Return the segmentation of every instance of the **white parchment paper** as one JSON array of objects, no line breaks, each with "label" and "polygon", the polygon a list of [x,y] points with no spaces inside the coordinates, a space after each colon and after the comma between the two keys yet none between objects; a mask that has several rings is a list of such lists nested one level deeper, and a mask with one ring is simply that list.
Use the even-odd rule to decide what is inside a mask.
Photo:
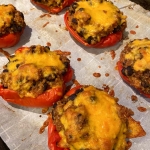
[{"label": "white parchment paper", "polygon": [[[113,0],[114,4],[118,6],[124,13],[127,17],[127,28],[124,34],[124,39],[116,45],[112,47],[101,49],[88,48],[83,46],[73,39],[69,32],[65,30],[65,25],[63,19],[64,14],[66,10],[63,11],[57,15],[45,15],[44,17],[40,17],[44,14],[47,14],[47,12],[37,7],[30,3],[30,0],[0,0],[0,4],[7,4],[11,3],[19,10],[23,12],[27,26],[23,34],[19,43],[15,46],[11,48],[5,49],[7,51],[12,54],[18,48],[22,46],[29,46],[39,44],[46,46],[49,41],[51,44],[51,50],[60,49],[63,51],[71,51],[71,56],[70,58],[72,67],[75,71],[75,78],[82,84],[91,84],[101,89],[104,83],[115,91],[115,96],[119,98],[119,103],[128,107],[132,109],[135,113],[134,118],[140,121],[147,134],[141,138],[132,139],[132,145],[131,150],[149,150],[150,136],[150,113],[149,109],[150,105],[150,100],[147,99],[136,93],[136,91],[123,82],[115,68],[121,51],[124,47],[127,42],[136,38],[143,38],[147,37],[150,38],[150,13],[139,6],[127,0]],[[48,150],[47,141],[47,129],[43,134],[39,134],[39,130],[45,120],[46,120],[47,116],[43,114],[40,108],[30,108],[22,107],[10,104],[6,102],[0,97],[0,135],[5,142],[11,150]],[[0,71],[2,70],[2,66],[8,61],[4,56],[0,54]],[[138,101],[134,103],[132,102],[131,97],[133,95],[137,95]],[[136,108],[140,106],[148,110],[144,112],[141,112]],[[100,73],[101,77],[97,78],[93,76],[94,72]],[[114,50],[116,55],[113,60],[110,52]],[[130,32],[132,29],[137,34],[131,34]],[[81,61],[76,60],[81,57]],[[110,76],[105,76],[107,72]]]}]

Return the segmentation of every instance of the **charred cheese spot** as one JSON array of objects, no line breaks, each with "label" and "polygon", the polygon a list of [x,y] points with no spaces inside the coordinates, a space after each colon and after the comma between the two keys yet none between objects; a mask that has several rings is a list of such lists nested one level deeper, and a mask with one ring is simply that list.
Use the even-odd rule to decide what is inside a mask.
[{"label": "charred cheese spot", "polygon": [[62,86],[63,82],[63,74],[67,72],[68,66],[70,62],[68,58],[60,55],[56,52],[54,51],[50,51],[48,47],[44,47],[39,45],[36,46],[26,47],[21,51],[18,51],[13,55],[9,57],[9,62],[3,67],[5,68],[3,72],[0,76],[1,77],[1,81],[4,87],[17,91],[21,98],[22,97],[36,97],[41,94],[48,89],[53,87]]},{"label": "charred cheese spot", "polygon": [[123,15],[123,14],[112,2],[104,0],[101,1],[97,0],[87,0],[89,1],[83,0],[81,0],[76,2],[70,7],[69,12],[69,23],[72,28],[89,43],[93,44],[98,42],[100,41],[102,37],[104,37],[110,34],[111,33],[115,32],[115,30],[123,30],[126,26],[126,16]]},{"label": "charred cheese spot", "polygon": [[[126,108],[118,104],[116,98],[112,97],[105,92],[92,86],[84,86],[82,90],[76,94],[75,100],[70,100],[70,96],[68,101],[65,97],[62,101],[57,103],[57,105],[53,109],[52,114],[54,122],[61,138],[60,142],[58,144],[59,147],[68,148],[71,150],[81,149],[92,150],[124,150],[128,147],[126,141],[128,130],[128,120],[127,116],[131,116],[131,112]],[[141,125],[140,128],[141,130]]]},{"label": "charred cheese spot", "polygon": [[12,4],[7,4],[9,5],[0,5],[0,36],[8,33],[14,33],[20,31],[18,32],[22,31],[22,30],[26,25],[24,21],[24,17],[23,13],[17,10],[16,9]]}]

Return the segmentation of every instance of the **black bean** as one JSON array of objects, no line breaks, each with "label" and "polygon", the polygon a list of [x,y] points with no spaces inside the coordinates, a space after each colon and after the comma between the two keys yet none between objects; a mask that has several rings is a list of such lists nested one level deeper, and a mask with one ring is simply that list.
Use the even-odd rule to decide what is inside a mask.
[{"label": "black bean", "polygon": [[78,11],[84,11],[84,8],[79,8]]},{"label": "black bean", "polygon": [[[55,115],[54,111],[51,112],[53,121],[55,119],[54,116],[55,116],[54,113]],[[54,103],[52,107],[55,108],[57,105],[57,103]]]},{"label": "black bean", "polygon": [[8,12],[8,15],[12,15],[13,13],[12,12]]},{"label": "black bean", "polygon": [[79,88],[81,89],[76,90],[75,94],[77,94],[83,91],[83,88]]},{"label": "black bean", "polygon": [[50,75],[46,77],[46,80],[51,82],[55,81],[55,80],[57,76],[58,75],[53,74],[53,77],[50,73]]},{"label": "black bean", "polygon": [[72,95],[68,97],[68,99],[73,101],[76,97],[77,95],[76,94],[72,94]]},{"label": "black bean", "polygon": [[122,72],[123,75],[127,76],[131,76],[133,73],[134,72],[132,67],[130,66],[126,67],[128,68],[123,68],[121,72]]},{"label": "black bean", "polygon": [[132,72],[134,72],[132,67],[130,66],[128,66],[127,69],[127,75],[130,76],[134,73]]},{"label": "black bean", "polygon": [[4,69],[3,72],[8,72],[8,69]]},{"label": "black bean", "polygon": [[19,60],[17,59],[16,59],[11,62],[17,62]]},{"label": "black bean", "polygon": [[71,15],[75,13],[75,10],[70,8],[69,11],[69,12]]},{"label": "black bean", "polygon": [[74,137],[72,135],[68,135],[68,138],[71,139]]},{"label": "black bean", "polygon": [[149,75],[150,75],[150,70],[148,69],[147,69],[143,72],[145,73]]},{"label": "black bean", "polygon": [[93,39],[92,35],[91,37],[90,35],[87,39],[87,43],[90,44],[91,44],[91,42]]},{"label": "black bean", "polygon": [[5,85],[4,86],[3,84],[3,88],[6,89],[9,87]]},{"label": "black bean", "polygon": [[15,57],[15,55],[11,55],[8,57],[13,58]]},{"label": "black bean", "polygon": [[84,32],[82,30],[78,33],[82,38],[84,34]]},{"label": "black bean", "polygon": [[36,45],[33,45],[29,48],[33,49],[31,48],[35,49],[36,47]]},{"label": "black bean", "polygon": [[34,85],[35,87],[37,83],[34,79],[32,82],[33,87]]},{"label": "black bean", "polygon": [[64,67],[68,68],[69,66],[69,62],[67,61],[62,63],[66,66]]},{"label": "black bean", "polygon": [[73,22],[76,26],[78,24],[78,20],[75,18],[73,18],[72,20],[72,24]]},{"label": "black bean", "polygon": [[21,64],[16,64],[16,68],[18,68],[20,65]]},{"label": "black bean", "polygon": [[20,15],[24,20],[24,15],[21,11],[20,14]]},{"label": "black bean", "polygon": [[[83,135],[82,133],[81,139],[84,139],[85,140],[89,138],[89,133],[84,133]],[[85,149],[82,149],[82,150],[86,150]],[[90,149],[86,149],[87,150],[88,150]],[[80,149],[80,150],[81,150],[81,149]]]},{"label": "black bean", "polygon": [[36,49],[36,47],[37,46],[33,45],[29,48],[31,49],[27,52],[31,53],[35,53]]},{"label": "black bean", "polygon": [[28,52],[32,53],[35,53],[35,49],[32,49]]},{"label": "black bean", "polygon": [[142,81],[141,83],[141,87],[142,85],[145,89],[146,88],[150,87],[150,84],[147,82],[146,81]]},{"label": "black bean", "polygon": [[63,69],[61,73],[63,75],[65,75],[67,71],[67,69]]},{"label": "black bean", "polygon": [[49,46],[45,46],[45,47],[44,51],[47,52],[51,51],[50,50],[50,47]]},{"label": "black bean", "polygon": [[97,100],[95,99],[98,97],[94,96],[90,96],[90,100],[93,102]]},{"label": "black bean", "polygon": [[[53,106],[53,108],[56,108],[57,104],[58,103],[54,103]],[[52,110],[52,112],[53,112],[53,111]]]},{"label": "black bean", "polygon": [[71,95],[67,98],[70,100],[74,100],[78,94],[79,93],[83,91],[83,88],[79,88],[81,89],[76,90],[74,94]]},{"label": "black bean", "polygon": [[78,5],[75,1],[72,5],[72,8],[76,9],[78,6]]},{"label": "black bean", "polygon": [[22,26],[16,25],[16,31],[22,31]]},{"label": "black bean", "polygon": [[121,30],[121,26],[117,26],[119,27],[114,28],[113,33],[115,33]]},{"label": "black bean", "polygon": [[46,91],[48,88],[48,84],[45,82],[43,85],[43,91]]}]

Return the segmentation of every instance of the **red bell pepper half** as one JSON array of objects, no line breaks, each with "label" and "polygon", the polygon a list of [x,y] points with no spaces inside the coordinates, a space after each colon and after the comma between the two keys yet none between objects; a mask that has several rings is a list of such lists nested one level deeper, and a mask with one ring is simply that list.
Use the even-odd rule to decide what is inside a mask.
[{"label": "red bell pepper half", "polygon": [[[5,100],[8,102],[10,102],[18,105],[32,107],[47,107],[51,106],[63,96],[64,92],[66,87],[65,88],[65,83],[71,81],[73,75],[73,71],[69,65],[68,70],[63,76],[63,79],[64,81],[62,85],[49,89],[42,94],[36,97],[37,98],[26,97],[20,98],[20,97],[16,91],[8,89],[3,87],[3,85],[0,85],[0,96]],[[17,49],[15,53],[21,53],[24,49],[24,47],[20,47],[22,48]]]}]

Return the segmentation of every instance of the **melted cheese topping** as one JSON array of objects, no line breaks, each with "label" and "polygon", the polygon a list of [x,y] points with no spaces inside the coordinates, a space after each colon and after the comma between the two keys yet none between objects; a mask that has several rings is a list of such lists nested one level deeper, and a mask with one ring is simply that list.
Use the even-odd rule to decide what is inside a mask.
[{"label": "melted cheese topping", "polygon": [[13,5],[9,4],[10,5],[0,5],[0,28],[2,28],[4,26],[9,27],[12,21],[14,16],[13,15],[15,11],[15,9]]},{"label": "melted cheese topping", "polygon": [[[62,131],[61,130],[59,134],[60,134],[62,139],[60,143],[61,147],[65,147],[66,145],[66,138],[65,134],[69,131],[71,131],[72,135],[71,136],[75,138],[73,142],[68,145],[70,150],[82,149],[99,150],[121,150],[125,149],[126,145],[125,139],[127,135],[123,134],[127,131],[126,125],[120,118],[118,114],[118,106],[115,99],[109,96],[106,92],[98,90],[92,86],[87,87],[89,88],[84,88],[84,91],[78,94],[74,101],[74,106],[77,107],[74,111],[70,109],[70,113],[66,113],[61,117],[61,121],[64,126],[66,132]],[[87,117],[87,125],[77,132],[75,131],[76,129],[75,121],[73,120],[75,112],[81,112],[78,114],[82,114],[82,115]],[[87,132],[89,136],[87,139],[81,138],[84,134],[87,134]],[[65,104],[68,105],[72,105],[69,101],[70,104]]]},{"label": "melted cheese topping", "polygon": [[9,89],[11,89],[17,91],[20,97],[36,97],[41,94],[49,88],[58,87],[59,85],[59,87],[63,85],[62,74],[62,73],[66,71],[66,67],[63,61],[61,61],[60,56],[54,51],[46,50],[40,51],[45,48],[38,45],[33,49],[28,47],[24,47],[20,53],[19,49],[15,54],[15,55],[10,57],[5,69],[8,71],[1,74],[2,84],[5,86]]},{"label": "melted cheese topping", "polygon": [[[113,3],[108,1],[104,1],[100,2],[99,0],[91,0],[87,1],[83,0],[81,1],[77,1],[78,6],[77,4],[76,12],[74,17],[78,19],[78,25],[79,26],[75,27],[77,32],[80,33],[81,31],[84,32],[84,38],[86,39],[91,36],[93,37],[96,35],[98,39],[99,42],[100,40],[100,38],[106,36],[111,33],[113,32],[114,28],[116,28],[122,24],[126,22],[126,16],[123,15],[120,11]],[[88,21],[86,20],[87,14],[90,15],[90,22],[88,19]],[[85,12],[85,14],[82,13]],[[82,12],[81,10],[82,8]]]},{"label": "melted cheese topping", "polygon": [[127,54],[125,55],[125,59],[130,59],[135,61],[133,67],[135,71],[145,71],[146,69],[150,69],[150,40],[146,39],[140,40],[136,39],[138,40],[135,40],[129,44],[129,48],[130,46],[132,50]]},{"label": "melted cheese topping", "polygon": [[[92,19],[93,22],[97,22],[97,24],[101,24],[101,25],[106,27],[104,28],[107,28],[115,22],[117,21],[118,23],[117,13],[115,12],[119,11],[119,9],[111,3],[109,2],[103,1],[105,2],[100,3],[100,2],[96,0],[94,1],[88,1],[90,2],[84,1],[79,1],[78,3],[79,5],[77,9],[78,11],[80,8],[84,8],[85,12],[86,12],[91,15]],[[90,27],[89,28],[90,30]]]},{"label": "melted cheese topping", "polygon": [[[60,70],[64,69],[65,66],[64,65],[60,59],[60,55],[57,55],[57,53],[50,51],[47,53],[28,53],[26,52],[31,50],[27,47],[21,52],[17,52],[14,58],[12,56],[11,61],[14,63],[8,64],[7,68],[11,71],[14,71],[16,69],[16,65],[20,63],[21,65],[21,63],[26,64],[34,64],[39,67],[42,68],[46,66],[57,66]],[[41,47],[39,46],[37,46],[37,49]],[[16,60],[18,61],[15,61]]]}]

